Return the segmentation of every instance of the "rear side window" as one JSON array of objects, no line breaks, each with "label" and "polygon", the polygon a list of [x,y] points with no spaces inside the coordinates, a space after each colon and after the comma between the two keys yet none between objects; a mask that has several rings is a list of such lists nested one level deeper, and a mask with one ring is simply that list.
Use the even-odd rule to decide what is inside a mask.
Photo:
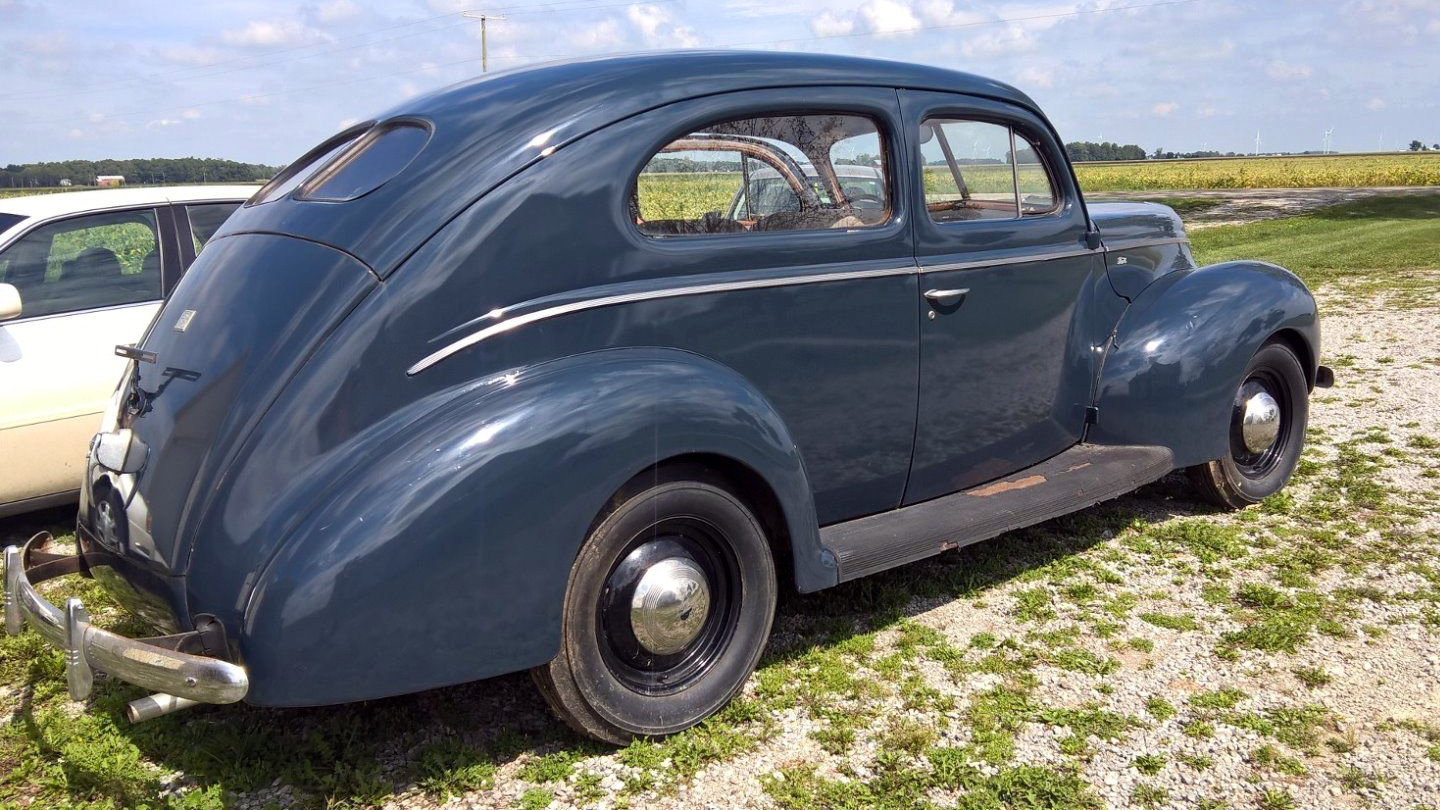
[{"label": "rear side window", "polygon": [[145,210],[97,214],[68,219],[37,227],[0,252],[0,282],[12,284],[20,291],[23,317],[33,317],[156,300],[161,299],[161,261],[154,210]]},{"label": "rear side window", "polygon": [[1057,206],[1055,187],[1037,146],[1031,139],[1005,125],[982,121],[945,118],[931,118],[922,123],[919,135],[921,146],[921,173],[927,208],[933,221],[941,223],[988,219],[1013,219],[1051,213]]},{"label": "rear side window", "polygon": [[662,237],[800,230],[849,229],[879,226],[890,219],[890,194],[883,139],[875,120],[852,114],[773,115],[769,116],[719,121],[672,141],[653,155],[635,179],[628,213],[638,229],[648,236]]},{"label": "rear side window", "polygon": [[402,171],[424,147],[430,136],[429,128],[416,124],[402,123],[377,127],[364,135],[354,147],[329,166],[324,167],[306,185],[300,196],[304,199],[327,201],[346,201],[355,199],[374,190]]}]

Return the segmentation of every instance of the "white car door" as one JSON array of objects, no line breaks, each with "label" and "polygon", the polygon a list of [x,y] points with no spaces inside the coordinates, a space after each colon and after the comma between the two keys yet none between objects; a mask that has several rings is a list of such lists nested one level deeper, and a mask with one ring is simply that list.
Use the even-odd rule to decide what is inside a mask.
[{"label": "white car door", "polygon": [[137,342],[160,306],[162,295],[161,256],[157,209],[148,208],[73,217],[35,227],[0,252],[0,282],[16,286],[23,306],[19,316],[0,323],[0,515],[62,501],[81,487],[88,442],[127,362],[113,353],[115,344]]}]

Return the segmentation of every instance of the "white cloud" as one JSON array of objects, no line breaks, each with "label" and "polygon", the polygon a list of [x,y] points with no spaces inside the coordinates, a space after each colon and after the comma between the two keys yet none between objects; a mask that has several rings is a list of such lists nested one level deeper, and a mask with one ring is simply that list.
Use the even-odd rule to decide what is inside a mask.
[{"label": "white cloud", "polygon": [[1365,105],[1367,109],[1374,111],[1379,111],[1385,109],[1386,103],[1384,100],[1378,97],[1373,97]]},{"label": "white cloud", "polygon": [[1152,108],[1152,112],[1157,116],[1163,117],[1171,115],[1179,109],[1180,105],[1172,101],[1155,104]]},{"label": "white cloud", "polygon": [[1280,81],[1285,81],[1309,78],[1312,74],[1312,68],[1305,64],[1292,63],[1282,60],[1276,60],[1269,63],[1266,67],[1266,73],[1270,78]]},{"label": "white cloud", "polygon": [[316,19],[320,22],[330,24],[344,22],[358,17],[362,9],[352,0],[329,0],[329,2],[322,3],[316,13]]},{"label": "white cloud", "polygon": [[920,26],[920,20],[914,13],[908,3],[897,0],[869,0],[858,10],[869,31],[883,34],[910,31]]},{"label": "white cloud", "polygon": [[922,0],[916,5],[920,17],[927,26],[960,26],[983,22],[993,18],[988,15],[976,11],[956,10],[954,2],[950,0]]},{"label": "white cloud", "polygon": [[200,111],[192,108],[184,110],[181,114],[181,117],[185,120],[195,120],[199,119],[203,116]]},{"label": "white cloud", "polygon": [[962,54],[970,58],[982,58],[999,57],[1032,51],[1037,47],[1036,39],[1025,27],[1017,24],[1010,24],[998,30],[987,30],[966,39],[961,48]]},{"label": "white cloud", "polygon": [[256,20],[248,23],[242,28],[223,31],[221,37],[227,44],[243,47],[266,47],[291,46],[311,43],[326,38],[322,33],[296,20],[266,21]]},{"label": "white cloud", "polygon": [[614,19],[607,19],[592,25],[587,26],[569,35],[568,39],[573,46],[583,51],[590,51],[607,49],[617,47],[625,40],[618,21]]},{"label": "white cloud", "polygon": [[157,54],[163,59],[167,61],[181,64],[203,66],[211,64],[217,61],[221,58],[219,51],[213,48],[199,47],[188,45],[181,45],[160,49]]},{"label": "white cloud", "polygon": [[853,32],[855,25],[854,17],[841,17],[831,10],[827,9],[810,20],[810,28],[816,36],[826,37],[847,35]]},{"label": "white cloud", "polygon": [[694,30],[690,27],[676,21],[670,9],[662,6],[649,4],[636,4],[628,7],[627,16],[632,25],[641,32],[648,44],[655,46],[678,47],[682,48],[695,47],[700,41]]},{"label": "white cloud", "polygon": [[1048,88],[1054,86],[1054,71],[1033,66],[1026,66],[1017,77],[1017,83],[1023,88],[1028,86]]}]

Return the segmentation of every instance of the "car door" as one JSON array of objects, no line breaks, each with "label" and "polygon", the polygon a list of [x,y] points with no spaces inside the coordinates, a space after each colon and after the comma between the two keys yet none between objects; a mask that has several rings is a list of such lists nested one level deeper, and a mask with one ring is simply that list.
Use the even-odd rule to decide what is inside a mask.
[{"label": "car door", "polygon": [[912,146],[911,166],[920,173],[914,196],[916,256],[920,267],[920,383],[915,448],[904,503],[914,503],[977,485],[1047,459],[1079,441],[1085,428],[1096,354],[1088,310],[1097,284],[1104,281],[1103,258],[1086,246],[1087,218],[1059,144],[1046,123],[1031,112],[1000,102],[945,93],[901,91],[902,107]]},{"label": "car door", "polygon": [[83,215],[47,222],[31,228],[0,251],[0,282],[16,286],[23,302],[20,316],[0,323],[0,460],[0,505],[62,495],[79,488],[89,439],[125,365],[114,353],[114,345],[138,340],[158,309],[167,268],[173,265],[167,210],[148,207]]},{"label": "car door", "polygon": [[[629,271],[673,279],[733,279],[739,290],[676,305],[690,310],[682,320],[655,313],[645,320],[648,339],[714,358],[744,376],[780,414],[800,450],[821,525],[895,508],[903,494],[913,436],[916,368],[913,247],[906,215],[904,175],[891,171],[904,153],[893,89],[840,87],[748,91],[676,104],[652,114],[646,126],[675,133],[648,158],[635,180],[636,250],[630,255]],[[863,189],[845,178],[857,166],[866,171]]]}]

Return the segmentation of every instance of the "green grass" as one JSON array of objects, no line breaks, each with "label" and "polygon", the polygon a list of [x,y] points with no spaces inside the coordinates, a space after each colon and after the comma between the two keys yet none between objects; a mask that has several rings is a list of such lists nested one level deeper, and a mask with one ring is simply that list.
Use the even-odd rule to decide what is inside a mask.
[{"label": "green grass", "polygon": [[1260,259],[1282,265],[1313,286],[1339,282],[1360,295],[1388,291],[1427,301],[1428,297],[1417,295],[1430,289],[1434,282],[1415,278],[1417,271],[1440,271],[1440,195],[1409,196],[1378,197],[1331,206],[1303,216],[1197,230],[1189,235],[1198,262],[1205,264],[1238,259]]}]

